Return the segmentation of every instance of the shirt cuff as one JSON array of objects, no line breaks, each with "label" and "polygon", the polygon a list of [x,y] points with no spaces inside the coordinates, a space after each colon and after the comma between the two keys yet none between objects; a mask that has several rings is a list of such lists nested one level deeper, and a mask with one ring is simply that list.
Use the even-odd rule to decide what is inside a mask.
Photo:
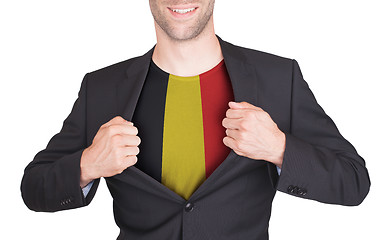
[{"label": "shirt cuff", "polygon": [[89,183],[83,188],[82,187],[82,191],[84,196],[84,199],[88,194],[94,182],[94,180]]},{"label": "shirt cuff", "polygon": [[276,166],[279,177],[281,173],[281,168],[280,168],[277,166]]}]

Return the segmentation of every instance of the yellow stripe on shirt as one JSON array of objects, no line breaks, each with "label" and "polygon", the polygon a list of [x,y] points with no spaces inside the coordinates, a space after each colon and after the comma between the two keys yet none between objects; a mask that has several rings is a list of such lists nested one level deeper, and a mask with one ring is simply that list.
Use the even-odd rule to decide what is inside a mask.
[{"label": "yellow stripe on shirt", "polygon": [[204,138],[200,85],[199,76],[189,77],[181,77],[170,74],[168,83],[165,107],[163,136],[162,169],[161,180],[164,185],[187,200],[206,178],[205,171]]}]

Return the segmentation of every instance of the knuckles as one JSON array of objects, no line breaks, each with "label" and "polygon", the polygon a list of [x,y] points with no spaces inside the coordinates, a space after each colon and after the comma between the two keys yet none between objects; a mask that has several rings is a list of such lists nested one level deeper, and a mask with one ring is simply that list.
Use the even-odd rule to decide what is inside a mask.
[{"label": "knuckles", "polygon": [[116,125],[111,125],[107,127],[106,126],[106,130],[108,134],[108,136],[112,137],[114,135],[120,131],[120,126]]},{"label": "knuckles", "polygon": [[124,120],[125,121],[121,116],[116,116],[111,120],[120,121]]},{"label": "knuckles", "polygon": [[270,118],[270,116],[267,112],[263,111],[261,112],[259,112],[257,116],[259,120],[264,121],[264,122],[269,120]]},{"label": "knuckles", "polygon": [[122,141],[122,136],[120,135],[112,135],[110,138],[110,140],[113,146],[120,145]]},{"label": "knuckles", "polygon": [[249,121],[247,120],[242,120],[240,121],[239,122],[239,129],[246,130],[250,127]]},{"label": "knuckles", "polygon": [[256,114],[258,113],[255,111],[245,111],[244,116],[245,119],[254,119]]},{"label": "knuckles", "polygon": [[122,117],[120,116],[116,116],[109,121],[111,123],[124,123],[129,122]]},{"label": "knuckles", "polygon": [[238,139],[241,140],[246,140],[248,137],[248,133],[245,131],[239,131],[238,134]]}]

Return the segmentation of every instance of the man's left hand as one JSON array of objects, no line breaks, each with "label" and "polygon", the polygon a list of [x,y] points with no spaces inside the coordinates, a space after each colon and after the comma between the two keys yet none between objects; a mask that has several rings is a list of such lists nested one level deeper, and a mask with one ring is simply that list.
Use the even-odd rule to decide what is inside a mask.
[{"label": "man's left hand", "polygon": [[281,169],[285,147],[285,134],[279,129],[277,125],[272,119],[269,114],[262,109],[246,102],[229,102],[229,108],[226,113],[226,118],[223,119],[222,124],[226,129],[226,137],[224,137],[223,141],[225,145],[234,150],[235,153],[239,155],[254,159],[268,161],[273,163]]}]

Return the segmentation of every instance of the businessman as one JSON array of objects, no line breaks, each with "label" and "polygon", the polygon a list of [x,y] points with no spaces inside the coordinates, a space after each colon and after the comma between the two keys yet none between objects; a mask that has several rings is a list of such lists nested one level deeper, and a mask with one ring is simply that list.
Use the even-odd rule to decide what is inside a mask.
[{"label": "businessman", "polygon": [[345,205],[359,205],[369,192],[370,180],[363,158],[359,156],[354,148],[339,132],[331,119],[318,104],[303,78],[298,64],[295,60],[237,46],[223,40],[215,34],[213,20],[214,0],[150,0],[149,4],[154,19],[157,44],[145,54],[86,74],[81,84],[78,97],[60,132],[52,137],[45,149],[39,152],[25,170],[21,186],[22,196],[26,205],[32,210],[52,212],[86,206],[90,203],[97,189],[100,178],[104,177],[113,199],[115,220],[120,230],[119,239],[268,239],[268,226],[272,201],[277,190],[299,197],[326,203]]}]

